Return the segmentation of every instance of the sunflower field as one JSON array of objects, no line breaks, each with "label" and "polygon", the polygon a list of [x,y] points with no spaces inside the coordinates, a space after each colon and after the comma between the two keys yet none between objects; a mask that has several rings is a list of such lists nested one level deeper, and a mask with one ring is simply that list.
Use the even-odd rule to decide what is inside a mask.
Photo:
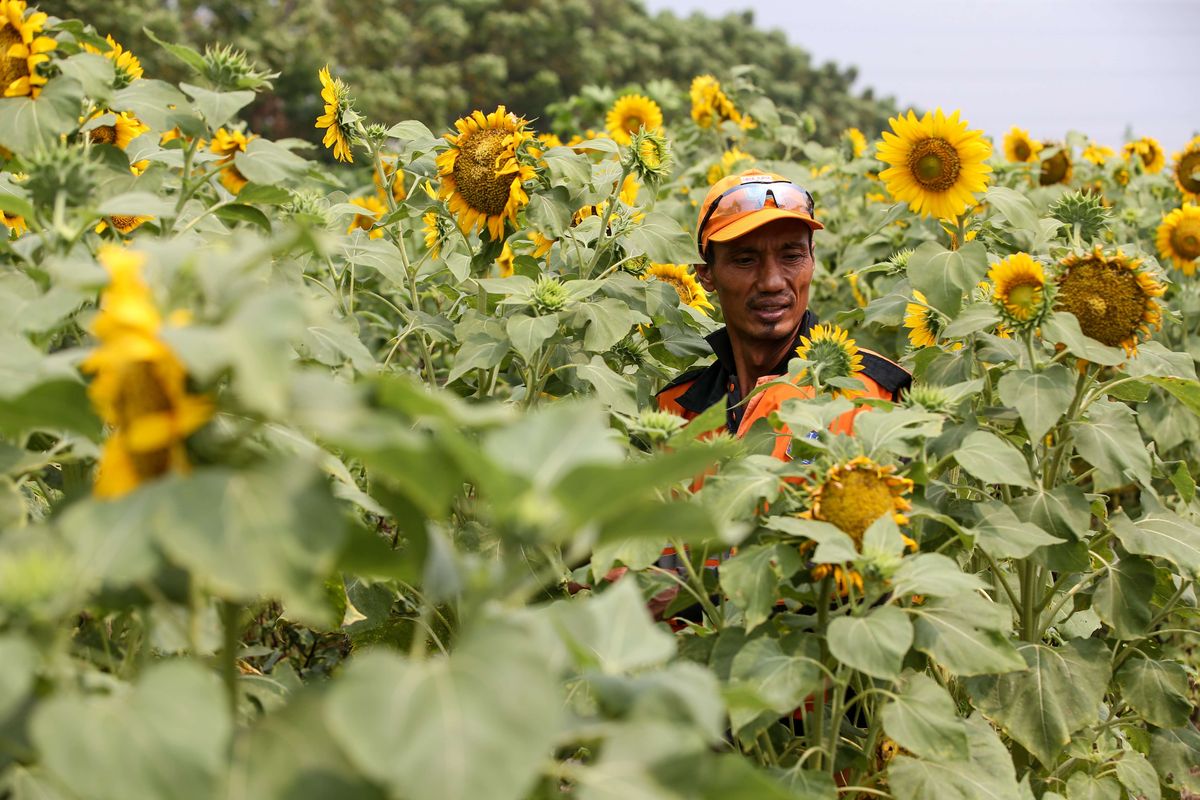
[{"label": "sunflower field", "polygon": [[[237,50],[158,43],[192,78],[165,83],[105,31],[2,0],[0,376],[0,798],[395,798],[399,800],[958,799],[1190,798],[1200,794],[1198,605],[1200,425],[1200,137],[1170,155],[1152,138],[1100,144],[1077,132],[1043,142],[1017,128],[989,137],[943,110],[895,115],[886,130],[817,141],[812,117],[772,103],[743,71],[566,97],[548,121],[526,121],[502,107],[478,109],[446,130],[365,116],[335,69],[310,76],[324,148],[257,135],[238,116],[276,76]],[[812,388],[739,439],[722,432],[727,410],[717,405],[690,422],[656,409],[653,395],[682,370],[704,363],[720,312],[693,275],[697,205],[713,182],[753,166],[780,173],[811,190],[820,221],[811,305],[823,320],[781,378]],[[896,404],[855,396],[860,345],[903,362],[916,381]],[[780,426],[796,432],[790,462],[770,457]],[[829,432],[831,421],[862,404],[852,436]]]}]

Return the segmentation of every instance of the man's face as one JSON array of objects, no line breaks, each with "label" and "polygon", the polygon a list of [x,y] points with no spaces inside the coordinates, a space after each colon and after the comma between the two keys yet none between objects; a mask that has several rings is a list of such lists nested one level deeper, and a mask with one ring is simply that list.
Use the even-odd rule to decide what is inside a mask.
[{"label": "man's face", "polygon": [[776,343],[794,338],[808,304],[809,291],[814,269],[810,229],[801,221],[785,219],[766,224],[735,240],[711,243],[712,264],[697,265],[697,274],[705,289],[718,295],[726,324],[733,338],[747,342]]}]

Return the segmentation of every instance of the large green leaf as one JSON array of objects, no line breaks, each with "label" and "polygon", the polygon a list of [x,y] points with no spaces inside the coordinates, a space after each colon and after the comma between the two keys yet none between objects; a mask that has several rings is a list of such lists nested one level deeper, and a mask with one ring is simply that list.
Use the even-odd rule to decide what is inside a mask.
[{"label": "large green leaf", "polygon": [[1068,311],[1053,312],[1042,328],[1043,337],[1049,342],[1064,344],[1072,354],[1099,365],[1114,366],[1124,363],[1128,357],[1120,347],[1109,347],[1083,334],[1076,317]]},{"label": "large green leaf", "polygon": [[649,212],[640,224],[633,227],[623,240],[629,255],[646,255],[652,262],[663,263],[689,264],[697,259],[695,239],[675,220],[663,212]]},{"label": "large green leaf", "polygon": [[892,592],[897,595],[916,594],[948,597],[984,588],[984,582],[975,575],[964,572],[954,560],[938,553],[920,553],[904,558],[892,579]]},{"label": "large green leaf", "polygon": [[613,675],[663,663],[675,653],[675,642],[671,635],[653,623],[642,596],[634,580],[619,580],[616,584],[597,596],[561,602],[548,609],[555,626],[581,669],[594,669]]},{"label": "large green leaf", "polygon": [[903,456],[914,456],[921,442],[940,433],[944,417],[921,409],[896,407],[885,409],[877,409],[868,414],[863,414],[855,418],[854,434],[866,454],[879,458],[890,453]]},{"label": "large green leaf", "polygon": [[881,720],[888,735],[902,747],[923,758],[940,761],[956,761],[969,759],[968,728],[964,720],[958,717],[954,700],[942,686],[925,674],[915,673],[907,676],[901,689],[881,710]]},{"label": "large green leaf", "polygon": [[907,269],[909,279],[913,287],[921,291],[932,306],[953,318],[961,307],[963,292],[968,290],[984,277],[987,271],[986,251],[980,242],[968,242],[957,250],[948,250],[936,242],[929,241],[918,247],[909,258]]},{"label": "large green leaf", "polygon": [[637,322],[649,322],[647,318],[631,309],[623,302],[614,298],[603,298],[595,302],[585,302],[578,305],[579,313],[587,321],[583,341],[586,351],[601,352],[608,350],[628,334],[632,325]]},{"label": "large green leaf", "polygon": [[1115,778],[1108,776],[1094,776],[1086,772],[1080,771],[1071,775],[1067,782],[1066,789],[1066,800],[1118,800],[1121,796],[1121,786]]},{"label": "large green leaf", "polygon": [[630,379],[612,370],[600,355],[593,355],[590,362],[577,367],[576,374],[580,379],[591,385],[596,397],[614,411],[632,416],[637,414],[638,409],[635,397],[635,386]]},{"label": "large green leaf", "polygon": [[101,800],[126,800],[133,797],[169,797],[181,800],[209,800],[218,794],[225,768],[232,725],[222,687],[215,673],[193,662],[175,661],[149,666],[136,686],[107,695],[84,696],[72,693],[57,694],[38,706],[31,723],[31,737],[48,771],[79,796]]},{"label": "large green leaf", "polygon": [[379,650],[352,660],[327,697],[325,714],[330,730],[352,762],[364,774],[388,787],[393,795],[413,800],[520,800],[531,787],[559,734],[563,705],[556,675],[547,668],[546,655],[531,645],[530,630],[498,618],[467,632],[449,657],[413,661]]},{"label": "large green leaf", "polygon": [[249,142],[244,152],[238,152],[235,156],[235,166],[249,180],[263,184],[275,184],[297,177],[308,168],[308,162],[281,145],[262,138],[256,138]]},{"label": "large green leaf", "polygon": [[[803,703],[806,697],[821,689],[823,682],[823,674],[820,668],[820,651],[818,639],[810,634],[794,634],[781,640],[768,636],[759,636],[746,643],[733,658],[729,683],[740,689],[748,689],[766,706],[777,715],[789,714]],[[735,731],[758,715],[758,706],[747,712],[740,712],[735,706],[731,708],[731,718]]]},{"label": "large green leaf", "polygon": [[506,325],[506,331],[514,349],[527,363],[532,363],[534,357],[540,350],[545,341],[557,331],[559,322],[557,316],[530,316],[519,314],[508,318]]},{"label": "large green leaf", "polygon": [[1013,189],[1002,186],[991,186],[984,195],[984,201],[992,206],[1003,215],[1013,228],[1033,233],[1037,233],[1038,216],[1034,205],[1026,195]]},{"label": "large green leaf", "polygon": [[1103,641],[1094,639],[1077,639],[1057,648],[1035,643],[1024,643],[1018,648],[1029,669],[998,676],[981,677],[968,680],[968,687],[978,709],[999,725],[1015,740],[1036,756],[1043,765],[1052,767],[1058,754],[1071,740],[1071,735],[1098,720],[1100,705],[1111,677],[1110,655]]},{"label": "large green leaf", "polygon": [[1192,710],[1188,695],[1188,675],[1184,667],[1178,662],[1136,657],[1128,660],[1117,671],[1115,680],[1121,690],[1123,699],[1149,722],[1160,727],[1169,728],[1185,725]]},{"label": "large green leaf", "polygon": [[1034,488],[1035,484],[1030,474],[1028,465],[1019,451],[1009,443],[994,434],[984,431],[975,431],[966,437],[959,448],[954,451],[955,458],[961,467],[980,481],[990,484],[1006,484]]},{"label": "large green leaf", "polygon": [[1150,601],[1153,596],[1156,580],[1156,569],[1148,560],[1134,556],[1127,556],[1110,564],[1106,572],[1097,582],[1094,590],[1092,607],[1119,639],[1138,639],[1145,635],[1152,616]]},{"label": "large green leaf", "polygon": [[0,638],[0,662],[4,667],[0,672],[0,729],[8,718],[22,703],[33,688],[39,660],[37,651],[29,641],[14,634],[2,634]]},{"label": "large green leaf", "polygon": [[1144,445],[1132,411],[1127,405],[1104,400],[1095,402],[1089,410],[1087,421],[1075,427],[1075,443],[1078,453],[1097,470],[1093,480],[1095,491],[1101,491],[1122,487],[1134,480],[1145,486],[1150,484],[1151,458]]},{"label": "large green leaf", "polygon": [[[197,110],[214,131],[225,124],[254,99],[254,92],[249,90],[237,91],[215,91],[185,83],[180,83],[179,88],[192,99]],[[255,178],[251,179],[261,182],[268,182]]]},{"label": "large green leaf", "polygon": [[1036,493],[1015,499],[1012,507],[1022,521],[1030,522],[1052,535],[1068,541],[1075,541],[1088,536],[1091,517],[1090,504],[1083,491],[1074,485],[1067,484],[1059,486],[1049,493],[1039,489]]},{"label": "large green leaf", "polygon": [[550,488],[576,467],[591,464],[615,464],[623,462],[626,454],[607,422],[607,412],[594,401],[588,403],[559,403],[530,414],[515,423],[491,433],[484,439],[483,450],[497,464],[503,464],[507,470],[524,477],[535,487]]},{"label": "large green leaf", "polygon": [[1120,759],[1115,762],[1114,766],[1118,780],[1129,791],[1132,796],[1141,800],[1161,800],[1162,795],[1159,777],[1157,772],[1146,757],[1136,750],[1125,750]]},{"label": "large green leaf", "polygon": [[899,755],[888,765],[888,778],[892,794],[900,800],[1022,800],[1011,758],[1008,751],[995,732],[982,717],[975,715],[964,721],[970,756],[957,760],[925,760]]},{"label": "large green leaf", "polygon": [[912,623],[904,612],[895,606],[887,605],[873,609],[861,617],[837,617],[828,624],[827,641],[831,654],[844,664],[874,677],[886,679],[898,678],[904,657],[912,645],[914,635]]},{"label": "large green leaf", "polygon": [[1005,504],[994,502],[978,505],[977,510],[982,520],[973,531],[977,538],[975,543],[991,555],[1006,558],[1024,558],[1040,547],[1061,543],[1063,540],[1047,534],[1043,529],[1033,523],[1020,521],[1014,511]]},{"label": "large green leaf", "polygon": [[1162,557],[1175,564],[1185,574],[1195,579],[1200,576],[1200,528],[1193,523],[1169,511],[1161,510],[1150,513],[1135,523],[1122,512],[1113,515],[1111,522],[1114,533],[1128,551],[1141,555]]},{"label": "large green leaf", "polygon": [[1000,616],[1008,616],[1008,610],[977,595],[962,595],[952,598],[936,598],[922,605],[907,609],[914,618],[914,647],[928,655],[952,673],[963,676],[1002,673],[1026,668],[1025,662],[1004,633],[1010,627]]},{"label": "large green leaf", "polygon": [[744,610],[747,630],[751,630],[766,621],[778,597],[778,589],[780,582],[795,573],[803,565],[795,547],[784,545],[754,545],[740,550],[736,556],[723,563],[719,572],[721,585],[728,596]]},{"label": "large green leaf", "polygon": [[1200,772],[1195,768],[1200,762],[1200,734],[1194,726],[1189,725],[1176,728],[1155,730],[1151,733],[1150,760],[1164,783],[1168,787],[1185,789],[1192,793],[1200,793]]},{"label": "large green leaf", "polygon": [[78,126],[83,98],[83,89],[79,82],[69,77],[64,76],[47,82],[37,99],[25,97],[0,98],[0,144],[17,154],[28,156],[56,140],[58,136]]},{"label": "large green leaf", "polygon": [[1074,379],[1069,370],[1061,365],[1054,365],[1040,372],[1021,370],[1005,373],[998,383],[999,394],[1004,403],[1017,409],[1031,440],[1038,442],[1068,409],[1074,394]]}]

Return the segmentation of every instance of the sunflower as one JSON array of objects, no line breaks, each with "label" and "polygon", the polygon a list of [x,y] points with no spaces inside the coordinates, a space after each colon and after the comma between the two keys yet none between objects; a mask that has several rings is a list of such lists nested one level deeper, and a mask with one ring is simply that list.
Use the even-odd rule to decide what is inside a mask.
[{"label": "sunflower", "polygon": [[435,211],[429,211],[422,215],[424,240],[426,247],[429,251],[432,258],[437,259],[442,248],[448,240],[451,227],[450,222]]},{"label": "sunflower", "polygon": [[497,265],[499,269],[499,277],[504,278],[511,277],[514,273],[515,254],[511,246],[510,242],[506,241],[503,246],[501,253],[497,258]]},{"label": "sunflower", "polygon": [[19,215],[11,215],[5,212],[0,212],[0,220],[10,230],[10,235],[14,238],[18,238],[28,230],[28,226],[24,218]]},{"label": "sunflower", "polygon": [[348,163],[353,163],[353,156],[350,141],[351,135],[347,125],[346,115],[352,112],[352,100],[349,96],[347,87],[341,79],[331,78],[328,65],[319,71],[319,78],[322,85],[321,97],[324,102],[324,114],[317,118],[315,128],[325,129],[323,144],[326,148],[332,149],[335,159]]},{"label": "sunflower", "polygon": [[891,166],[879,173],[894,200],[908,203],[911,210],[925,216],[933,215],[940,219],[956,218],[975,203],[974,193],[981,192],[986,188],[991,168],[984,162],[991,154],[991,146],[978,131],[969,131],[965,122],[959,122],[957,110],[947,118],[939,108],[935,113],[928,112],[919,120],[913,112],[889,120],[892,130],[883,132],[883,142],[877,146],[877,158]]},{"label": "sunflower", "polygon": [[189,466],[183,441],[211,417],[212,407],[209,399],[189,394],[186,388],[187,370],[160,336],[162,321],[149,289],[140,276],[144,255],[120,247],[108,246],[100,251],[99,260],[109,273],[111,282],[101,295],[100,308],[91,328],[100,345],[81,363],[81,370],[95,376],[88,388],[89,399],[110,430],[103,447],[94,490],[98,497],[114,497],[126,494],[146,482],[173,471],[186,472]]},{"label": "sunflower", "polygon": [[1083,334],[1110,347],[1120,346],[1130,355],[1136,354],[1138,341],[1144,336],[1149,336],[1151,329],[1161,327],[1162,312],[1156,299],[1165,293],[1165,287],[1141,267],[1141,260],[1127,258],[1118,250],[1114,256],[1106,256],[1098,245],[1093,251],[1080,255],[1072,254],[1061,262],[1056,308],[1072,313],[1077,319]]},{"label": "sunflower", "polygon": [[88,121],[94,120],[106,116],[113,116],[113,122],[99,125],[90,129],[88,133],[89,141],[96,144],[110,144],[123,151],[133,139],[149,131],[149,126],[143,123],[129,112],[97,111]]},{"label": "sunflower", "polygon": [[1082,152],[1082,158],[1098,166],[1103,165],[1107,160],[1115,155],[1114,151],[1110,148],[1089,140],[1088,144]]},{"label": "sunflower", "polygon": [[908,337],[913,347],[923,347],[936,345],[938,335],[943,325],[940,317],[937,311],[928,305],[926,296],[918,290],[914,289],[913,296],[917,302],[907,304],[905,309],[904,326],[909,329]]},{"label": "sunflower", "polygon": [[386,198],[385,182],[390,185],[394,202],[401,203],[407,196],[407,190],[404,170],[399,169],[399,160],[398,156],[387,154],[380,157],[384,175],[381,179],[379,170],[372,170],[372,179],[381,200]]},{"label": "sunflower", "polygon": [[1003,142],[1004,151],[1008,161],[1018,163],[1031,163],[1037,161],[1037,156],[1043,145],[1039,142],[1030,138],[1026,130],[1013,126],[1005,136]]},{"label": "sunflower", "polygon": [[518,162],[518,149],[532,138],[532,133],[525,129],[526,121],[510,113],[501,105],[489,116],[477,110],[467,117],[458,119],[455,124],[458,133],[445,134],[452,147],[437,156],[436,162],[441,183],[439,197],[449,200],[449,210],[457,218],[460,229],[465,233],[486,229],[493,240],[503,239],[506,220],[516,223],[517,214],[529,201],[522,184],[536,175],[533,167]]},{"label": "sunflower", "polygon": [[851,127],[844,130],[842,136],[849,143],[851,153],[853,158],[861,157],[865,153],[867,145],[866,139],[863,133],[857,127]]},{"label": "sunflower", "polygon": [[644,280],[653,277],[671,285],[676,291],[681,302],[703,313],[713,310],[706,291],[693,276],[687,266],[675,264],[652,263],[640,277]]},{"label": "sunflower", "polygon": [[57,47],[57,41],[51,37],[42,35],[48,15],[42,11],[28,14],[25,0],[0,0],[0,83],[4,97],[29,96],[36,98],[48,79],[39,73],[38,67],[49,60],[49,53]]},{"label": "sunflower", "polygon": [[881,465],[864,456],[858,456],[846,463],[831,467],[820,484],[813,483],[808,490],[811,506],[802,516],[832,524],[851,537],[860,548],[864,533],[875,520],[888,513],[899,526],[908,523],[905,513],[911,509],[911,504],[904,496],[912,491],[913,483],[910,479],[898,476],[894,465]]},{"label": "sunflower", "polygon": [[1073,168],[1068,147],[1064,144],[1052,142],[1043,142],[1043,148],[1053,150],[1052,154],[1041,160],[1038,181],[1040,186],[1048,186],[1061,183],[1068,183],[1073,175]]},{"label": "sunflower", "polygon": [[657,131],[663,125],[663,116],[660,107],[652,100],[642,95],[630,94],[619,98],[606,115],[606,128],[612,139],[623,145],[630,145],[632,135],[643,129],[647,131]]},{"label": "sunflower", "polygon": [[660,130],[641,130],[631,137],[629,156],[627,163],[631,168],[630,174],[635,174],[645,180],[657,184],[668,175],[672,166],[673,158],[669,143]]},{"label": "sunflower", "polygon": [[1122,156],[1129,163],[1134,163],[1135,156],[1139,159],[1145,172],[1152,174],[1161,171],[1165,165],[1165,154],[1160,144],[1151,137],[1143,137],[1139,139],[1125,144],[1122,149]]},{"label": "sunflower", "polygon": [[[814,382],[819,381],[823,384],[834,378],[849,378],[862,371],[862,357],[853,339],[848,338],[848,332],[836,325],[818,325],[811,329],[808,336],[801,336],[800,345],[796,350],[797,357],[812,363]],[[832,391],[833,396],[853,396],[853,392],[836,386]],[[806,375],[807,368],[799,374]]]},{"label": "sunflower", "polygon": [[102,55],[113,63],[117,89],[122,88],[143,77],[143,69],[138,58],[118,44],[109,34],[106,38],[108,49],[103,51],[89,44],[84,44],[84,50],[90,53]]},{"label": "sunflower", "polygon": [[733,102],[723,91],[719,82],[713,75],[702,75],[694,78],[690,87],[691,111],[692,118],[700,128],[719,127],[723,122],[732,121],[744,130],[755,128],[756,124],[748,115],[744,116],[737,110]]},{"label": "sunflower", "polygon": [[755,163],[755,157],[735,146],[723,152],[720,160],[709,167],[706,177],[709,185],[713,185],[722,179],[742,170]]},{"label": "sunflower", "polygon": [[123,235],[127,235],[154,217],[147,215],[133,215],[115,214],[107,217],[95,226],[94,232],[101,233],[108,227],[110,222],[113,228]]},{"label": "sunflower", "polygon": [[383,229],[375,227],[376,223],[383,217],[387,210],[383,202],[376,196],[350,198],[350,203],[363,209],[367,213],[356,213],[346,232],[350,233],[357,229],[367,231],[369,239],[377,239],[383,236]]},{"label": "sunflower", "polygon": [[1200,206],[1193,204],[1186,204],[1166,215],[1157,230],[1156,242],[1158,249],[1164,260],[1169,260],[1174,268],[1190,277],[1194,274],[1200,261]]},{"label": "sunflower", "polygon": [[1196,136],[1188,143],[1183,151],[1174,154],[1175,163],[1173,172],[1176,183],[1187,200],[1200,204],[1200,136]]},{"label": "sunflower", "polygon": [[222,167],[220,177],[221,184],[231,193],[237,195],[249,181],[240,171],[233,162],[237,153],[246,151],[249,142],[258,137],[252,134],[248,137],[238,130],[228,130],[222,126],[215,134],[213,139],[209,145],[209,150],[213,153],[224,157],[215,164]]},{"label": "sunflower", "polygon": [[1015,328],[1039,323],[1048,309],[1046,283],[1046,277],[1042,265],[1025,253],[1019,252],[994,264],[988,272],[988,277],[994,285],[991,289],[991,300],[997,307],[1006,321]]}]

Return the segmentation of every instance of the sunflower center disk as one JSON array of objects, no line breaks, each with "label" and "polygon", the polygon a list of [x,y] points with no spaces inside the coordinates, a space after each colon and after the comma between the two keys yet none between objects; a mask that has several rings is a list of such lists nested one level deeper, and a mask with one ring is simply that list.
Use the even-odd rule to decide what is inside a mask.
[{"label": "sunflower center disk", "polygon": [[1070,164],[1066,155],[1060,151],[1053,156],[1042,161],[1039,179],[1040,184],[1046,186],[1062,182],[1066,179]]},{"label": "sunflower center disk", "polygon": [[1177,174],[1180,185],[1187,191],[1193,194],[1200,194],[1200,151],[1193,151],[1187,153],[1180,161],[1177,167]]},{"label": "sunflower center disk", "polygon": [[91,131],[89,135],[90,141],[97,144],[113,144],[116,140],[116,130],[115,126],[109,125],[104,125],[96,128]]},{"label": "sunflower center disk", "polygon": [[927,191],[944,191],[953,186],[961,170],[961,161],[955,148],[942,138],[929,138],[919,142],[913,147],[909,157],[909,168],[914,177]]},{"label": "sunflower center disk", "polygon": [[1028,319],[1033,313],[1041,301],[1041,289],[1038,285],[1026,283],[1016,285],[1009,291],[1006,304],[1010,313],[1021,319]]},{"label": "sunflower center disk", "polygon": [[1019,141],[1014,148],[1014,152],[1018,160],[1023,162],[1028,161],[1032,153],[1031,149],[1028,143],[1024,141]]},{"label": "sunflower center disk", "polygon": [[827,482],[821,489],[819,509],[814,515],[819,519],[833,524],[853,538],[859,544],[867,528],[879,517],[894,510],[894,500],[893,493],[885,479],[865,470],[855,469]]},{"label": "sunflower center disk", "polygon": [[1084,334],[1106,345],[1115,347],[1135,336],[1142,321],[1147,299],[1132,271],[1117,267],[1112,267],[1093,260],[1085,262],[1071,269],[1063,279],[1059,296],[1062,307],[1076,316]]},{"label": "sunflower center disk", "polygon": [[503,214],[509,200],[511,186],[514,179],[513,174],[497,174],[497,160],[505,154],[506,131],[485,129],[475,132],[459,145],[460,151],[453,170],[453,175],[459,192],[471,207],[490,216],[499,216]]},{"label": "sunflower center disk", "polygon": [[1186,219],[1173,230],[1171,237],[1171,243],[1174,250],[1186,260],[1200,258],[1200,221],[1192,219]]},{"label": "sunflower center disk", "polygon": [[30,75],[27,62],[25,58],[7,56],[8,51],[13,45],[23,43],[20,35],[10,27],[6,25],[0,32],[0,86],[7,87],[11,82]]}]

